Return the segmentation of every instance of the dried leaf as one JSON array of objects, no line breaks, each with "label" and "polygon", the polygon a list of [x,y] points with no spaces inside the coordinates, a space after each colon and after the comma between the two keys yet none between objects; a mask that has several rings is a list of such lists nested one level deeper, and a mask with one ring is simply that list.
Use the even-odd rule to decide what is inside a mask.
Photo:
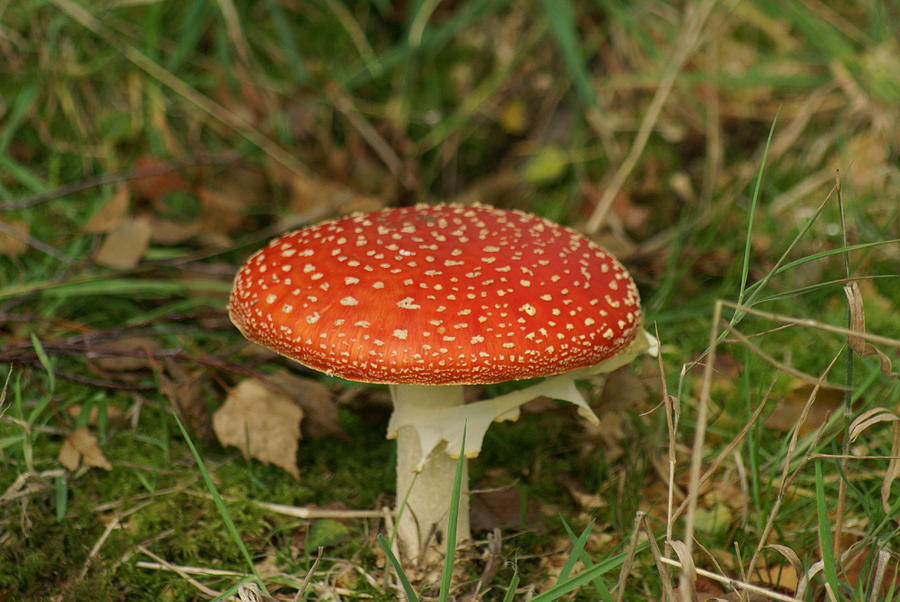
[{"label": "dried leaf", "polygon": [[58,459],[61,464],[71,471],[77,470],[82,463],[86,466],[102,468],[106,470],[111,470],[112,466],[97,445],[97,440],[90,432],[87,427],[79,427],[67,435],[59,453]]},{"label": "dried leaf", "polygon": [[267,384],[274,386],[281,392],[290,396],[303,410],[304,419],[302,423],[302,433],[304,438],[313,439],[328,437],[336,437],[346,440],[350,439],[341,426],[337,408],[330,389],[321,382],[306,378],[297,377],[286,371],[277,371],[266,378]]},{"label": "dried leaf", "polygon": [[[23,240],[0,230],[0,254],[8,255],[13,257],[23,254],[28,248],[28,244]],[[23,236],[23,238],[29,234],[29,225],[23,220],[2,220],[3,224],[9,229]]]},{"label": "dried leaf", "polygon": [[165,372],[159,375],[159,390],[169,399],[182,421],[190,428],[193,436],[206,440],[212,438],[210,414],[203,397],[205,379],[202,373],[188,371],[172,359],[165,359]]},{"label": "dried leaf", "polygon": [[162,245],[177,245],[189,239],[197,234],[200,230],[200,221],[182,222],[164,218],[151,214],[147,214],[146,217],[149,222],[151,231],[151,240]]},{"label": "dried leaf", "polygon": [[130,190],[124,184],[117,187],[114,193],[87,222],[82,228],[83,232],[94,234],[111,232],[121,225],[125,219],[128,212],[130,201]]},{"label": "dried leaf", "polygon": [[88,356],[91,364],[103,372],[113,372],[134,371],[153,368],[155,363],[152,357],[153,353],[159,351],[161,347],[159,340],[148,337],[127,337],[104,344],[104,348],[112,352],[119,352],[123,355],[102,355],[95,352],[89,352]]},{"label": "dried leaf", "polygon": [[634,374],[630,367],[625,366],[609,374],[604,381],[603,388],[598,407],[603,410],[634,410],[640,408],[648,400],[648,391],[641,377]]},{"label": "dried leaf", "polygon": [[[800,418],[804,407],[815,386],[807,383],[800,383],[795,388],[779,401],[774,411],[766,418],[764,425],[769,428],[785,432],[789,432]],[[844,392],[840,389],[821,386],[818,391],[806,418],[799,428],[799,435],[804,436],[824,424],[827,419],[842,406],[844,399]]]},{"label": "dried leaf", "polygon": [[513,486],[500,489],[495,489],[472,495],[470,499],[470,522],[473,531],[490,531],[496,528],[507,529],[514,527],[534,526],[540,523],[540,513],[536,501],[525,496],[519,488]]},{"label": "dried leaf", "polygon": [[106,236],[103,243],[95,256],[95,262],[101,265],[117,269],[130,269],[135,267],[143,256],[149,244],[151,231],[149,223],[145,218],[138,218],[125,220],[114,230]]},{"label": "dried leaf", "polygon": [[243,381],[229,393],[225,403],[213,414],[213,428],[222,446],[234,445],[246,455],[279,466],[296,478],[300,478],[296,458],[300,434],[300,424],[304,411],[287,395],[276,391],[254,377]]},{"label": "dried leaf", "polygon": [[[110,423],[122,426],[127,424],[126,416],[124,412],[117,407],[112,405],[106,405],[106,411],[107,419]],[[93,426],[97,425],[99,414],[99,409],[97,405],[93,405],[89,410],[88,425]],[[73,419],[77,419],[81,414],[83,407],[79,404],[67,407],[66,411]]]},{"label": "dried leaf", "polygon": [[[169,172],[132,179],[129,184],[130,189],[137,198],[147,200],[153,203],[157,203],[163,197],[174,192],[189,190],[189,186],[179,171],[169,171]],[[136,162],[134,171],[148,171],[159,168],[164,168],[166,163],[154,157],[142,156]]]},{"label": "dried leaf", "polygon": [[[862,296],[858,284],[854,281],[844,286],[844,292],[847,297],[850,310],[850,329],[861,333],[865,333],[865,316]],[[890,358],[883,352],[861,337],[855,336],[848,336],[848,345],[859,357],[866,357],[872,355],[877,355],[879,359],[881,372],[887,376],[898,378],[900,374],[893,372]]]},{"label": "dried leaf", "polygon": [[803,565],[798,555],[790,548],[786,546],[778,544],[769,544],[764,547],[775,550],[790,562],[790,572],[787,567],[777,566],[767,568],[765,576],[761,571],[760,573],[761,579],[766,583],[784,588],[788,591],[796,593],[799,582],[799,577],[803,572]]}]

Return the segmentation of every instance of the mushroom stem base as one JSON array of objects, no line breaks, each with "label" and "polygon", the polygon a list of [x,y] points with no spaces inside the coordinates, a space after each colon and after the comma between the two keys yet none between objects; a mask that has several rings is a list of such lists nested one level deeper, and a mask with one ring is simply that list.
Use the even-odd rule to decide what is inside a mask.
[{"label": "mushroom stem base", "polygon": [[[397,527],[398,541],[404,561],[410,563],[430,562],[439,558],[445,549],[447,527],[457,460],[449,455],[447,451],[458,455],[458,450],[448,450],[443,443],[429,455],[417,473],[422,451],[419,433],[414,426],[405,426],[397,430],[397,510],[399,517]],[[436,410],[463,405],[463,386],[438,386],[395,385],[390,388],[396,412],[413,404],[416,409]],[[468,477],[467,462],[464,458],[462,479],[457,521],[456,540],[460,542],[470,538]]]}]

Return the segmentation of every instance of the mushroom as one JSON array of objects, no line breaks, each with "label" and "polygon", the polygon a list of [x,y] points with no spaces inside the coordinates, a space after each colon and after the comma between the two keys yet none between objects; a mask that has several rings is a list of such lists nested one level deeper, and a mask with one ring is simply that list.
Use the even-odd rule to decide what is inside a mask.
[{"label": "mushroom", "polygon": [[[576,379],[616,369],[644,351],[655,352],[656,341],[642,329],[638,292],[626,269],[611,255],[574,231],[533,215],[481,205],[442,205],[396,208],[329,221],[280,236],[249,258],[236,275],[229,303],[230,318],[245,337],[313,369],[353,381],[388,384],[394,405],[387,436],[397,439],[397,506],[406,498],[397,526],[401,554],[410,563],[430,554],[445,537],[455,465],[466,427],[465,456],[476,457],[490,422],[517,419],[520,405],[540,395],[571,402],[588,421],[599,421],[573,383]],[[552,375],[540,383],[491,399],[464,404],[463,385],[492,383]],[[457,542],[470,537],[467,477],[464,471],[457,527]]]}]

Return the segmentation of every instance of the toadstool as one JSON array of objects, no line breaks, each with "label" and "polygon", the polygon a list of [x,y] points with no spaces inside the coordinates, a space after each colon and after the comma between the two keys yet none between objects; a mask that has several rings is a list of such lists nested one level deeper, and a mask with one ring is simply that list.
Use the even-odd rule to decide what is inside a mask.
[{"label": "toadstool", "polygon": [[[350,380],[388,384],[394,405],[387,436],[397,438],[397,504],[409,494],[397,527],[401,553],[408,562],[420,558],[430,542],[438,545],[444,537],[456,460],[466,426],[465,456],[476,457],[490,422],[517,418],[520,405],[541,395],[574,403],[588,421],[598,420],[573,383],[576,378],[616,369],[656,343],[642,328],[638,292],[626,269],[612,256],[575,231],[530,214],[485,206],[444,204],[396,208],[329,221],[282,235],[250,257],[236,275],[229,303],[230,318],[245,337],[315,370]],[[463,403],[463,386],[546,376],[553,377],[513,393],[469,404]],[[464,472],[456,541],[469,538],[467,476]]]}]

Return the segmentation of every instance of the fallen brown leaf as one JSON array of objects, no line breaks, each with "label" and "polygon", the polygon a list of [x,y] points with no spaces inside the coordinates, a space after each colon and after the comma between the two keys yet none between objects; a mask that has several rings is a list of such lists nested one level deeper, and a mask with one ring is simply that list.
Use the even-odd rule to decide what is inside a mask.
[{"label": "fallen brown leaf", "polygon": [[88,221],[82,228],[83,232],[92,234],[103,233],[108,233],[114,230],[122,224],[126,217],[128,212],[130,201],[130,191],[126,185],[119,185],[113,194]]},{"label": "fallen brown leaf", "polygon": [[[174,192],[189,190],[189,186],[187,182],[178,171],[172,171],[165,173],[132,179],[129,184],[129,188],[137,198],[150,201],[152,203],[157,203],[165,196]],[[136,162],[134,171],[145,171],[165,167],[166,163],[154,157],[142,156]]]},{"label": "fallen brown leaf", "polygon": [[172,359],[166,359],[165,364],[165,371],[159,375],[159,389],[170,401],[181,419],[186,423],[194,436],[205,440],[211,438],[210,415],[204,400],[204,385],[206,381],[203,373],[191,372]]},{"label": "fallen brown leaf", "polygon": [[315,380],[299,377],[282,370],[268,376],[266,383],[276,388],[280,392],[288,395],[303,409],[302,434],[304,438],[315,439],[334,436],[345,440],[350,440],[340,423],[337,407],[333,399],[331,390],[324,384]]},{"label": "fallen brown leaf", "polygon": [[153,353],[160,350],[161,346],[159,340],[148,337],[127,337],[118,340],[112,341],[103,345],[104,348],[114,353],[119,351],[123,355],[89,355],[89,362],[99,370],[103,372],[111,372],[116,373],[126,371],[134,371],[154,368],[155,363],[151,357]]},{"label": "fallen brown leaf", "polygon": [[[28,249],[28,245],[25,241],[0,230],[0,254],[6,255],[14,257],[22,254]],[[23,220],[2,220],[7,227],[13,231],[22,235],[27,236],[29,232],[29,225]]]},{"label": "fallen brown leaf", "polygon": [[225,402],[213,415],[213,428],[222,446],[232,445],[238,447],[244,454],[264,462],[275,464],[290,473],[295,478],[299,478],[299,470],[296,463],[296,457],[300,435],[300,423],[303,417],[303,410],[287,395],[267,386],[260,379],[250,378],[243,381],[229,393]]},{"label": "fallen brown leaf", "polygon": [[177,221],[163,218],[153,214],[146,214],[145,216],[150,225],[151,235],[151,240],[162,245],[177,245],[189,239],[197,234],[200,230],[201,223],[196,220],[188,222]]},{"label": "fallen brown leaf", "polygon": [[97,264],[118,269],[130,269],[136,266],[146,251],[149,243],[151,231],[149,222],[144,218],[137,218],[124,220],[117,228],[108,234],[94,258]]},{"label": "fallen brown leaf", "polygon": [[[766,418],[764,425],[768,428],[786,432],[790,431],[800,418],[803,409],[815,386],[807,383],[798,383],[793,390],[779,400],[775,410]],[[829,416],[839,410],[844,400],[844,392],[840,389],[825,387],[820,387],[806,418],[799,428],[800,437],[806,435],[825,423]]]},{"label": "fallen brown leaf", "polygon": [[[108,422],[120,426],[127,424],[125,413],[117,407],[112,405],[106,405],[106,412]],[[87,423],[91,426],[96,426],[99,415],[99,409],[97,405],[93,405],[90,409]],[[82,405],[76,404],[67,408],[66,411],[73,419],[77,419],[81,415],[82,409]]]},{"label": "fallen brown leaf", "polygon": [[79,427],[67,435],[58,455],[58,461],[71,472],[77,470],[82,463],[89,467],[96,467],[111,471],[112,467],[97,444],[97,440],[90,432],[87,427]]}]

